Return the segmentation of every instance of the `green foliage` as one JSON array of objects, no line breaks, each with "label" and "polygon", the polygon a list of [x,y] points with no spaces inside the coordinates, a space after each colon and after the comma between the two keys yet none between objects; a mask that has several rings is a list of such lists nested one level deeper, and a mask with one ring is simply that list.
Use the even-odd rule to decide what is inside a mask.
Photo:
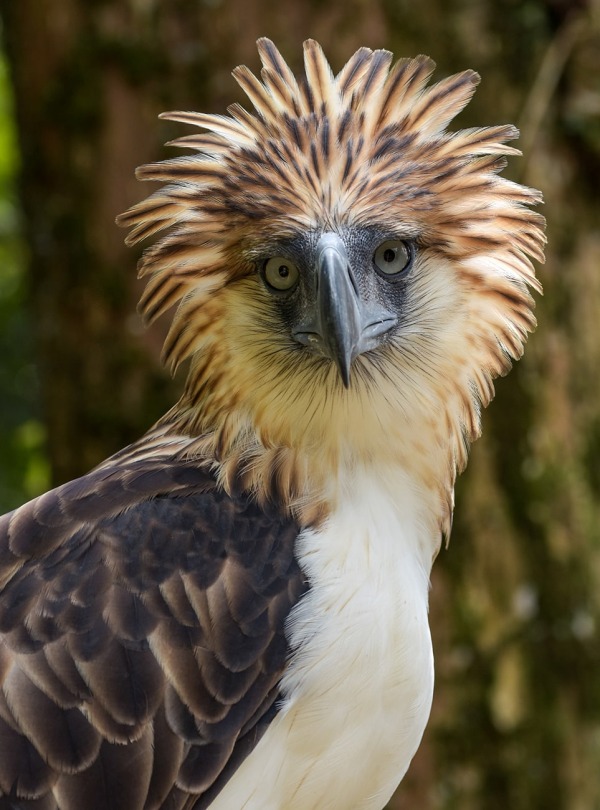
[{"label": "green foliage", "polygon": [[19,162],[10,84],[5,61],[0,56],[0,359],[0,513],[43,491],[48,486],[49,472],[44,452],[45,432],[40,419],[39,386],[33,355],[33,343],[30,324],[26,311],[27,295],[25,271],[26,251],[21,232],[15,185]]}]

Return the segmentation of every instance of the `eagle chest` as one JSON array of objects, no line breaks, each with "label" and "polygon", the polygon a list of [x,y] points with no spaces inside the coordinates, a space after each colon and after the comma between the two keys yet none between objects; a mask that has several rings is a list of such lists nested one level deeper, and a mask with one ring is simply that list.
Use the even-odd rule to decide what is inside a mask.
[{"label": "eagle chest", "polygon": [[371,501],[350,500],[338,509],[320,531],[306,530],[297,539],[297,555],[311,586],[291,613],[287,628],[292,654],[282,685],[283,698],[280,710],[261,742],[226,787],[217,808],[239,806],[252,810],[351,810],[379,810],[396,788],[419,744],[429,714],[433,682],[433,663],[427,616],[428,573],[420,562],[411,520],[399,522],[397,506],[386,501],[379,491],[373,491]]}]

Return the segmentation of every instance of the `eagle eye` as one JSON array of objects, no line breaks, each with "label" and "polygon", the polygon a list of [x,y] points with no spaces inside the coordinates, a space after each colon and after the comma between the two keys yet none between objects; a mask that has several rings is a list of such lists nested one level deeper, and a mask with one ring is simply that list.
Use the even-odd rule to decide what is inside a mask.
[{"label": "eagle eye", "polygon": [[279,292],[285,292],[290,291],[297,285],[299,278],[299,272],[297,267],[294,262],[285,257],[277,256],[269,259],[265,262],[263,270],[263,277],[268,287]]},{"label": "eagle eye", "polygon": [[387,240],[378,246],[373,257],[374,266],[378,274],[382,277],[392,281],[398,280],[402,276],[411,268],[414,257],[414,247],[411,242],[399,240]]}]

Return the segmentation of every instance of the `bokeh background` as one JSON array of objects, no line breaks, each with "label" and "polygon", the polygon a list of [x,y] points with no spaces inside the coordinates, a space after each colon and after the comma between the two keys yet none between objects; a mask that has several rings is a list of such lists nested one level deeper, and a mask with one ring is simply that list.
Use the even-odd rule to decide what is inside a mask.
[{"label": "bokeh background", "polygon": [[182,126],[156,121],[159,111],[176,108],[223,112],[227,104],[241,98],[229,70],[242,61],[256,69],[255,38],[270,35],[296,69],[301,67],[301,41],[310,35],[322,43],[336,70],[359,45],[390,48],[398,57],[426,52],[438,62],[437,77],[471,66],[484,78],[475,99],[458,121],[461,126],[515,122],[521,127],[524,158],[510,160],[508,176],[544,190],[548,223],[548,262],[538,270],[546,291],[537,308],[539,324],[525,358],[507,379],[498,381],[496,399],[484,419],[484,438],[474,446],[470,467],[459,483],[455,523],[450,547],[440,555],[433,571],[431,617],[436,652],[437,690],[431,722],[408,776],[389,807],[395,810],[598,810],[600,799],[600,194],[600,0],[215,0],[0,0],[3,55],[0,64],[0,507],[5,510],[85,470],[141,434],[174,400],[182,380],[170,380],[157,364],[164,324],[145,332],[134,306],[141,290],[135,278],[136,251],[125,249],[113,217],[149,191],[134,180],[134,166],[169,154],[162,143],[183,133]]}]

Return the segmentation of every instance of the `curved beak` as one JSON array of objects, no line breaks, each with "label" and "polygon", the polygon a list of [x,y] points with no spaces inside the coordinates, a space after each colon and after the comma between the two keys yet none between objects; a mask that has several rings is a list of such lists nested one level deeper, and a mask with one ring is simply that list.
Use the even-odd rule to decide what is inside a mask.
[{"label": "curved beak", "polygon": [[340,236],[334,233],[324,233],[317,242],[316,257],[316,298],[313,310],[304,324],[294,332],[295,340],[312,347],[335,362],[345,387],[349,388],[351,367],[356,356],[379,345],[383,335],[397,324],[396,315],[378,304],[367,305],[362,299],[353,275],[345,246]]}]

